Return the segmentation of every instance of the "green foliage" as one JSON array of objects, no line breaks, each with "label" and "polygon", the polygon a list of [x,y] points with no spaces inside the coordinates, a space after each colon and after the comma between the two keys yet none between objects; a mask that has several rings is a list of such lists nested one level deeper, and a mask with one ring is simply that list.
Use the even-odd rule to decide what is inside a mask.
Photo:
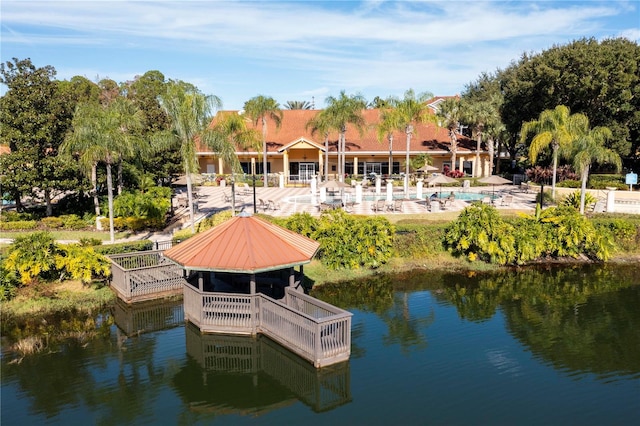
[{"label": "green foliage", "polygon": [[190,229],[192,228],[184,228],[186,229],[179,230],[175,232],[174,233],[172,237],[172,241],[175,245],[176,244],[189,238],[196,234]]},{"label": "green foliage", "polygon": [[118,254],[141,251],[152,250],[154,246],[153,241],[147,240],[140,240],[138,241],[134,241],[119,243],[103,245],[94,247],[94,251],[103,255]]},{"label": "green foliage", "polygon": [[613,239],[617,244],[618,246],[627,251],[638,251],[640,248],[640,218],[635,219],[637,220],[629,219],[599,217],[592,219],[592,221],[598,233],[610,233]]},{"label": "green foliage", "polygon": [[[580,199],[581,195],[580,191],[575,191],[562,198],[559,205],[572,207],[576,209],[580,209]],[[595,203],[597,200],[591,193],[585,192],[585,207]]]},{"label": "green foliage", "polygon": [[398,256],[404,258],[422,258],[435,255],[440,252],[444,251],[443,241],[447,225],[443,224],[434,224],[424,225],[406,224],[402,225],[398,224],[396,227],[396,233],[393,239],[393,245]]},{"label": "green foliage", "polygon": [[41,220],[41,224],[46,228],[51,229],[57,229],[62,227],[63,225],[63,221],[61,218],[57,217],[46,217]]},{"label": "green foliage", "polygon": [[445,235],[445,246],[456,255],[466,255],[470,260],[481,259],[492,263],[505,264],[510,263],[515,259],[513,227],[500,218],[496,209],[487,205],[474,205],[464,209],[456,221],[447,227]]},{"label": "green foliage", "polygon": [[110,261],[102,254],[95,252],[92,247],[85,247],[75,244],[61,246],[55,257],[55,264],[58,269],[64,271],[63,275],[68,275],[73,279],[79,279],[85,284],[91,282],[96,276],[103,277],[107,277],[111,275]]},{"label": "green foliage", "polygon": [[394,226],[384,217],[369,218],[352,216],[339,209],[322,213],[318,228],[312,237],[320,243],[320,256],[322,263],[330,269],[355,269],[361,267],[375,268],[386,262],[391,258],[392,252],[393,235],[395,231]]},{"label": "green foliage", "polygon": [[198,223],[196,228],[196,232],[201,232],[214,227],[232,218],[232,212],[229,210],[224,210],[208,217],[204,219]]},{"label": "green foliage", "polygon": [[0,261],[0,302],[6,301],[12,299],[15,295],[20,282],[14,270],[11,270],[5,267],[4,261]]},{"label": "green foliage", "polygon": [[594,189],[606,189],[607,187],[611,187],[624,190],[629,188],[629,186],[625,184],[625,180],[623,176],[619,175],[599,175],[591,174],[589,177],[588,187]]},{"label": "green foliage", "polygon": [[25,230],[32,230],[36,228],[38,224],[36,220],[23,220],[21,221],[0,222],[0,230],[6,231]]},{"label": "green foliage", "polygon": [[117,217],[129,217],[152,220],[163,219],[171,207],[171,189],[167,187],[153,187],[144,192],[125,192],[118,196],[114,200],[114,215]]},{"label": "green foliage", "polygon": [[555,185],[558,187],[573,188],[580,188],[581,186],[581,181],[579,180],[574,180],[568,179],[559,182]]},{"label": "green foliage", "polygon": [[79,243],[80,245],[85,247],[94,246],[98,246],[102,245],[102,240],[96,238],[84,237],[79,239]]},{"label": "green foliage", "polygon": [[88,227],[88,223],[82,218],[75,214],[69,214],[65,215],[58,216],[63,222],[63,228],[70,230],[79,230],[84,229]]},{"label": "green foliage", "polygon": [[0,222],[28,221],[36,220],[38,217],[32,213],[25,212],[9,211],[4,211],[0,217]]},{"label": "green foliage", "polygon": [[312,238],[319,227],[319,221],[308,213],[297,213],[288,217],[282,225],[288,229],[305,236]]},{"label": "green foliage", "polygon": [[4,264],[5,268],[18,276],[21,283],[25,285],[31,284],[39,278],[46,279],[50,279],[56,271],[55,258],[57,250],[53,237],[47,232],[36,232],[22,237],[16,238],[9,249]]}]

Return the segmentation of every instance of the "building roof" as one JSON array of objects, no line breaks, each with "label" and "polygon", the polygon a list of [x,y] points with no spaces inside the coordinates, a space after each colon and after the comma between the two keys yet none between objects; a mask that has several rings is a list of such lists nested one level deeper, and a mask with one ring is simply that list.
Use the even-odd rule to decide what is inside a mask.
[{"label": "building roof", "polygon": [[[304,140],[324,148],[324,135],[318,133],[312,134],[311,129],[307,129],[307,123],[322,110],[282,110],[281,126],[278,128],[272,119],[267,118],[267,149],[269,153],[276,153],[300,140]],[[384,154],[389,152],[389,145],[387,139],[379,141],[377,137],[377,124],[380,119],[380,109],[367,109],[362,112],[366,123],[362,136],[353,125],[347,125],[346,140],[346,148],[347,154],[351,152]],[[410,147],[410,152],[419,153],[427,151],[433,153],[439,152],[444,153],[449,152],[450,142],[448,130],[440,127],[433,123],[416,124]],[[476,142],[460,134],[458,134],[458,153],[463,154],[476,151]],[[396,131],[393,135],[393,149],[398,152],[406,150],[406,136],[404,132]],[[329,152],[336,152],[337,146],[338,132],[332,132],[329,136]],[[249,120],[247,124],[249,128],[253,128],[262,133],[262,122],[256,124]],[[208,151],[205,147],[198,150],[204,152]],[[225,114],[231,111],[222,111],[218,114]]]},{"label": "building roof", "polygon": [[201,233],[165,251],[163,255],[187,269],[203,271],[219,271],[239,273],[255,273],[281,269],[302,264],[309,263],[319,248],[318,242],[257,217],[243,213],[211,229]]}]

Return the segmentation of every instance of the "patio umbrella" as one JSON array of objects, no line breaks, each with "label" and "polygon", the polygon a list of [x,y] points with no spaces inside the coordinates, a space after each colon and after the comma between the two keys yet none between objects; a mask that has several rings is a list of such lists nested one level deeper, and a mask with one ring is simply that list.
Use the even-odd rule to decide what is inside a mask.
[{"label": "patio umbrella", "polygon": [[439,174],[426,180],[429,184],[439,184],[440,188],[440,194],[441,192],[442,184],[457,183],[458,181],[443,174]]},{"label": "patio umbrella", "polygon": [[428,172],[440,170],[438,168],[430,165],[426,165],[415,170],[418,172]]},{"label": "patio umbrella", "polygon": [[325,182],[323,182],[318,186],[323,187],[333,192],[337,192],[338,188],[340,191],[340,198],[342,201],[343,190],[344,188],[348,188],[351,186],[343,182],[334,180],[330,180]]},{"label": "patio umbrella", "polygon": [[495,196],[495,185],[500,185],[509,184],[513,183],[509,180],[497,175],[492,175],[490,176],[478,179],[478,183],[479,182],[492,185],[492,195]]}]

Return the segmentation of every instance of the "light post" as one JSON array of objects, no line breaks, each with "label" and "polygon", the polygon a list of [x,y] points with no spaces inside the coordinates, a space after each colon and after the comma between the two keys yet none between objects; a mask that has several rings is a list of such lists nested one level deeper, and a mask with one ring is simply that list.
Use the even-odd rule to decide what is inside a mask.
[{"label": "light post", "polygon": [[258,213],[257,212],[256,193],[256,179],[255,170],[254,170],[252,175],[253,185],[253,202],[254,214]]}]

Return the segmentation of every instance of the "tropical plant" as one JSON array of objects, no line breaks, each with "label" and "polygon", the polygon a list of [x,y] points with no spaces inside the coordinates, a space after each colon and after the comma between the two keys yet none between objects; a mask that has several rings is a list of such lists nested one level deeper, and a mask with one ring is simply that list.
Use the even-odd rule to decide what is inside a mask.
[{"label": "tropical plant", "polygon": [[16,274],[23,285],[33,284],[38,278],[49,279],[55,276],[56,270],[56,260],[57,248],[54,240],[50,233],[45,231],[41,231],[17,237],[8,249],[7,257],[4,261],[4,266],[6,270]]},{"label": "tropical plant", "polygon": [[172,82],[167,86],[167,90],[160,98],[161,105],[169,118],[169,130],[157,133],[155,139],[160,145],[169,146],[179,145],[183,170],[186,176],[188,203],[191,230],[195,233],[195,221],[193,207],[192,175],[199,172],[198,160],[196,154],[197,149],[196,142],[202,143],[212,149],[225,163],[230,164],[234,167],[239,167],[237,157],[235,153],[235,147],[218,137],[218,135],[209,128],[214,108],[221,107],[221,100],[214,95],[206,96],[193,86],[183,82]]},{"label": "tropical plant", "polygon": [[313,104],[308,101],[287,101],[285,104],[285,108],[289,110],[309,110],[313,109]]},{"label": "tropical plant", "polygon": [[310,129],[313,136],[316,133],[321,133],[324,138],[325,155],[324,168],[324,180],[328,180],[329,170],[329,163],[328,159],[329,149],[329,134],[333,129],[330,117],[326,110],[322,110],[305,124],[306,129]]},{"label": "tropical plant", "polygon": [[451,157],[451,168],[455,170],[456,169],[457,153],[457,134],[462,116],[460,101],[456,96],[451,98],[447,98],[439,104],[435,115],[439,126],[447,129],[449,133]]},{"label": "tropical plant", "polygon": [[57,269],[62,271],[60,281],[67,275],[74,279],[79,279],[85,284],[90,283],[95,277],[107,277],[111,275],[111,265],[108,259],[103,255],[94,251],[92,247],[88,247],[75,244],[70,244],[59,247],[55,257],[55,264]]},{"label": "tropical plant", "polygon": [[84,163],[94,165],[99,161],[103,161],[106,165],[110,238],[113,243],[115,239],[113,217],[113,192],[112,165],[121,161],[123,157],[133,155],[134,151],[142,146],[141,140],[134,135],[144,126],[142,112],[125,99],[118,98],[105,107],[92,103],[85,103],[78,105],[73,121],[73,131],[66,139],[62,151],[72,154],[79,154]]},{"label": "tropical plant", "polygon": [[[582,201],[582,196],[581,191],[575,191],[565,196],[561,201],[559,205],[565,206],[569,206],[575,208],[576,210],[580,210]],[[589,193],[585,193],[584,201],[585,205],[589,205],[593,204],[597,201],[595,197]]]},{"label": "tropical plant", "polygon": [[344,89],[337,98],[332,96],[326,98],[327,107],[324,111],[324,121],[323,126],[325,130],[334,130],[339,132],[338,146],[337,150],[338,156],[338,174],[341,182],[345,174],[345,147],[346,143],[345,136],[349,124],[353,125],[362,135],[365,125],[365,121],[363,116],[363,112],[366,107],[366,100],[360,95],[346,95]]},{"label": "tropical plant", "polygon": [[621,160],[619,155],[611,149],[606,148],[604,144],[606,140],[612,137],[611,130],[605,127],[597,127],[588,130],[579,136],[574,145],[573,166],[576,171],[581,175],[580,208],[580,213],[584,214],[586,198],[586,185],[588,180],[590,168],[594,162],[601,163],[612,163],[618,172],[621,168]]},{"label": "tropical plant", "polygon": [[379,142],[386,138],[389,145],[389,174],[393,174],[393,150],[394,132],[401,130],[401,118],[396,109],[388,102],[380,110],[380,119],[377,126],[377,135]]},{"label": "tropical plant", "polygon": [[472,261],[478,259],[493,263],[504,264],[511,263],[515,258],[513,227],[502,219],[494,207],[486,205],[473,205],[464,209],[458,218],[447,227],[444,244],[454,255],[463,255]]},{"label": "tropical plant", "polygon": [[264,186],[268,188],[268,172],[267,149],[267,144],[266,140],[267,134],[267,117],[276,123],[276,128],[280,129],[283,114],[277,101],[270,97],[266,97],[262,95],[259,95],[245,102],[244,107],[245,114],[251,118],[256,126],[260,120],[262,125],[262,141],[263,163]]},{"label": "tropical plant", "polygon": [[571,114],[569,108],[563,105],[558,105],[552,110],[546,110],[542,112],[537,120],[530,121],[523,124],[520,134],[520,139],[521,143],[525,143],[531,133],[535,134],[529,147],[529,158],[532,163],[535,164],[540,153],[545,149],[550,146],[552,150],[553,171],[552,176],[552,198],[555,198],[556,177],[559,155],[567,155],[571,152],[571,147],[578,135],[583,133],[588,127],[588,120],[586,116],[582,114]]},{"label": "tropical plant", "polygon": [[424,123],[430,121],[432,117],[429,111],[427,101],[434,96],[428,92],[424,92],[417,95],[411,88],[404,93],[403,99],[393,98],[389,98],[389,103],[393,109],[397,117],[390,120],[390,124],[399,124],[399,130],[405,131],[406,136],[406,152],[405,169],[404,192],[408,194],[409,179],[410,171],[410,142],[415,130],[414,124]]},{"label": "tropical plant", "polygon": [[[487,133],[487,129],[497,125],[500,121],[498,111],[496,106],[490,102],[485,101],[481,102],[463,102],[463,121],[472,128],[472,132],[476,138],[476,149],[474,173],[475,178],[483,175],[480,160],[480,153],[483,136]],[[491,163],[493,160],[492,153],[490,153]]]}]

